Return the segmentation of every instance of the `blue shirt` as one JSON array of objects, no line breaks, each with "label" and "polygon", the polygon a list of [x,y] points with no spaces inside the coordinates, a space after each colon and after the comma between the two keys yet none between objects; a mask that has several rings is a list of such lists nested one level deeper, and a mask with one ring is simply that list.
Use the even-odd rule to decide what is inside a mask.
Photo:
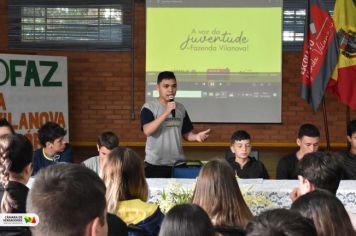
[{"label": "blue shirt", "polygon": [[33,169],[32,176],[34,176],[40,169],[45,167],[51,165],[55,164],[59,162],[69,162],[71,163],[73,161],[72,156],[72,151],[73,151],[72,147],[68,144],[66,144],[65,150],[62,152],[57,153],[58,157],[54,160],[49,158],[45,156],[44,149],[44,148],[37,149],[34,153],[33,158]]}]

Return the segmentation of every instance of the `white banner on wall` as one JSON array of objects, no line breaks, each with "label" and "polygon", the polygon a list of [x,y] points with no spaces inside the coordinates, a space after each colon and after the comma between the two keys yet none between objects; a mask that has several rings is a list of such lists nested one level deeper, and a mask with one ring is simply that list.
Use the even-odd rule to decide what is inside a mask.
[{"label": "white banner on wall", "polygon": [[69,137],[68,130],[68,98],[67,75],[67,57],[8,54],[0,54],[0,118],[6,118],[13,126],[16,132],[26,135],[32,142],[37,149],[40,145],[37,136],[37,131],[40,126],[49,121],[55,122],[59,124],[67,130],[66,141]]}]

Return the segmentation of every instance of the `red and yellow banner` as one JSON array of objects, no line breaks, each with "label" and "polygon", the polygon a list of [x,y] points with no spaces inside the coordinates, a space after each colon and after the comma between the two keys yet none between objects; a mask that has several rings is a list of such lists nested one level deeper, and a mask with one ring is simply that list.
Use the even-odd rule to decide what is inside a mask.
[{"label": "red and yellow banner", "polygon": [[347,105],[352,109],[356,109],[356,0],[336,0],[333,17],[336,30],[339,40],[340,47],[338,64],[333,73],[328,85],[328,89],[334,93],[339,99],[343,103]]}]

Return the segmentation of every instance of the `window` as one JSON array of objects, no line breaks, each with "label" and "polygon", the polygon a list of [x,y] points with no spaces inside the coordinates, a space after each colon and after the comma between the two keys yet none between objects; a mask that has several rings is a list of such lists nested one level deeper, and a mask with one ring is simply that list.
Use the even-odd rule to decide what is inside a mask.
[{"label": "window", "polygon": [[108,50],[131,50],[131,24],[132,6],[130,0],[123,1],[103,0],[99,1],[85,0],[74,1],[65,0],[59,1],[41,0],[34,1],[16,0],[9,0],[9,48],[57,49]]},{"label": "window", "polygon": [[[284,0],[283,13],[283,51],[295,51],[302,50],[303,46],[305,25],[306,13],[307,4],[307,0]],[[332,16],[335,0],[320,0],[325,6],[329,11]]]}]

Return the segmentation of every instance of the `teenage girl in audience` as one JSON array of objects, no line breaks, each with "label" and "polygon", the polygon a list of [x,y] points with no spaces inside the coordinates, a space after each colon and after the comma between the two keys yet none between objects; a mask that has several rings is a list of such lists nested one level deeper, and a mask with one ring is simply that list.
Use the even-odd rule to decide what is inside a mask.
[{"label": "teenage girl in audience", "polygon": [[146,202],[148,198],[148,186],[145,178],[143,160],[132,150],[128,148],[121,148],[119,147],[112,150],[108,157],[107,161],[104,165],[101,174],[101,176],[107,188],[106,196],[107,202],[107,211],[117,215],[129,225],[132,224],[140,227],[144,229],[149,236],[158,235],[159,230],[164,216],[156,204],[151,204]]},{"label": "teenage girl in audience", "polygon": [[300,212],[303,216],[313,220],[318,234],[318,236],[335,236],[344,235],[351,236],[356,235],[348,214],[340,200],[334,195],[329,192],[324,190],[319,189],[301,196],[293,203],[291,209]]},{"label": "teenage girl in audience", "polygon": [[30,141],[24,136],[20,134],[7,134],[0,136],[0,181],[3,188],[0,192],[1,204],[1,213],[26,213],[26,199],[29,190],[26,185],[31,175],[32,169],[32,163],[33,147]]},{"label": "teenage girl in audience", "polygon": [[195,188],[192,202],[202,207],[208,214],[214,226],[239,226],[244,228],[251,219],[253,215],[244,200],[237,182],[234,170],[230,166],[225,160],[213,160],[203,166],[199,174]]},{"label": "teenage girl in audience", "polygon": [[215,236],[213,226],[209,217],[203,209],[197,205],[193,204],[183,204],[174,206],[166,215],[162,224],[159,236]]}]

